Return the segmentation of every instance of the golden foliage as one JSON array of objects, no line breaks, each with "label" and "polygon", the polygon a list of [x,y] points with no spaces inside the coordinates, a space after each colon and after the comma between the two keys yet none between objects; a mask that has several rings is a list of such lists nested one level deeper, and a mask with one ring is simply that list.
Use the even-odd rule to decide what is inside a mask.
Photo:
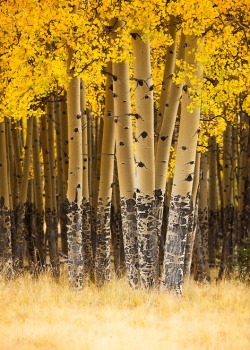
[{"label": "golden foliage", "polygon": [[[105,79],[103,69],[109,61],[117,62],[124,60],[132,62],[131,33],[141,31],[144,37],[150,39],[152,51],[152,66],[154,85],[154,98],[157,107],[160,94],[166,48],[172,43],[168,31],[169,15],[176,18],[176,28],[182,28],[185,34],[199,36],[202,41],[202,49],[196,53],[196,59],[203,65],[204,78],[196,81],[196,72],[184,62],[179,62],[182,68],[178,79],[189,78],[196,87],[191,93],[193,98],[192,110],[202,100],[202,112],[206,120],[216,117],[206,131],[214,135],[221,135],[224,129],[221,117],[231,120],[237,120],[239,111],[244,110],[250,114],[250,62],[249,43],[250,1],[232,0],[225,1],[209,0],[203,1],[193,0],[188,2],[184,0],[170,1],[166,4],[164,0],[126,1],[116,1],[110,0],[102,1],[42,0],[38,2],[33,0],[12,0],[0,2],[0,19],[0,101],[1,119],[5,116],[18,118],[43,114],[43,101],[50,93],[62,94],[66,90],[72,74],[85,80],[87,102],[93,113],[100,116],[103,110]],[[74,54],[70,59],[70,72],[67,68],[69,47]],[[125,25],[121,28],[116,25],[116,19],[121,19]],[[120,50],[123,46],[127,50]]]}]

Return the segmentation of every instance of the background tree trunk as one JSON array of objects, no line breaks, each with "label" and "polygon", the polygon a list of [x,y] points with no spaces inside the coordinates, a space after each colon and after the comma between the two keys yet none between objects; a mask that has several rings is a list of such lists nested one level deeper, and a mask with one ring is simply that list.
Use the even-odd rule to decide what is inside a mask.
[{"label": "background tree trunk", "polygon": [[40,268],[45,268],[46,256],[45,240],[44,231],[44,216],[43,193],[43,186],[41,174],[40,146],[40,141],[38,129],[38,122],[36,117],[34,117],[33,124],[33,158],[34,180],[34,186],[35,208],[35,214],[36,220],[35,218],[36,226],[35,234],[36,246],[36,255],[37,255],[36,259]]},{"label": "background tree trunk", "polygon": [[1,180],[0,189],[0,270],[5,276],[8,280],[12,275],[13,269],[13,265],[11,243],[11,216],[9,194],[8,171],[7,157],[6,142],[6,134],[5,121],[0,122],[0,176]]},{"label": "background tree trunk", "polygon": [[[57,230],[55,233],[54,226],[54,215],[55,209],[54,207],[55,201],[53,201],[53,195],[51,177],[51,163],[49,155],[50,151],[48,147],[48,134],[46,116],[42,116],[41,123],[41,138],[43,158],[44,172],[44,177],[45,199],[45,212],[46,234],[46,241],[48,241],[49,252],[52,275],[57,279],[59,276],[59,258],[58,249]],[[53,152],[53,148],[51,151]]]}]

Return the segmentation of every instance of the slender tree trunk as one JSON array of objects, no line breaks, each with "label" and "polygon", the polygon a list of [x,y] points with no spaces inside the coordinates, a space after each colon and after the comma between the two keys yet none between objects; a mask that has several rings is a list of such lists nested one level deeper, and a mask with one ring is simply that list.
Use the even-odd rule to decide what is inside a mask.
[{"label": "slender tree trunk", "polygon": [[8,169],[7,159],[6,140],[6,135],[5,120],[0,123],[0,177],[1,181],[0,186],[0,272],[8,279],[12,276],[13,266],[12,254],[11,243],[11,215],[9,195]]},{"label": "slender tree trunk", "polygon": [[129,68],[127,62],[113,63],[114,114],[117,162],[119,181],[121,206],[122,226],[126,266],[129,282],[132,287],[137,286],[139,281],[138,270],[138,259],[136,229],[136,203],[135,178],[132,130],[131,109],[130,95],[129,72]]},{"label": "slender tree trunk", "polygon": [[155,285],[158,279],[158,248],[157,233],[155,227],[155,211],[154,188],[155,183],[154,150],[154,115],[153,92],[153,85],[150,58],[150,47],[149,40],[144,42],[141,37],[144,33],[132,33],[133,41],[133,54],[135,58],[134,63],[135,97],[136,114],[140,116],[136,121],[136,184],[137,194],[136,198],[137,214],[137,228],[138,246],[139,268],[140,282],[143,287],[148,288]]},{"label": "slender tree trunk", "polygon": [[84,268],[85,274],[88,274],[91,279],[94,280],[94,267],[93,258],[92,235],[91,218],[92,212],[90,198],[89,175],[90,170],[89,167],[88,150],[89,152],[88,131],[88,127],[87,129],[89,115],[86,109],[86,105],[85,88],[83,80],[80,85],[81,89],[81,102],[82,124],[82,142],[83,180],[83,201],[82,205],[83,209],[83,218],[82,227],[83,241],[84,263]]},{"label": "slender tree trunk", "polygon": [[247,126],[245,130],[243,129],[241,141],[242,142],[240,164],[241,173],[239,187],[239,210],[241,214],[240,219],[241,217],[241,226],[240,224],[241,231],[238,240],[240,243],[250,236],[250,134],[249,121],[249,116],[246,116],[244,122],[246,126]]},{"label": "slender tree trunk", "polygon": [[59,276],[59,257],[58,248],[57,229],[55,232],[54,218],[55,212],[53,196],[51,177],[51,163],[49,155],[50,151],[48,147],[48,134],[46,116],[42,116],[41,121],[41,134],[42,148],[44,168],[44,176],[45,198],[45,212],[46,234],[46,240],[48,240],[49,252],[51,267],[53,276],[57,279]]},{"label": "slender tree trunk", "polygon": [[111,230],[112,238],[114,249],[114,269],[117,276],[120,277],[124,274],[125,270],[125,265],[124,248],[122,232],[122,222],[120,206],[119,182],[118,180],[117,163],[115,158],[114,165],[114,171],[112,191],[111,219]]},{"label": "slender tree trunk", "polygon": [[[169,91],[166,97],[164,113],[158,140],[157,147],[155,163],[155,190],[156,212],[156,227],[158,236],[160,241],[162,221],[163,216],[164,202],[166,187],[166,181],[167,175],[170,156],[170,152],[172,143],[172,139],[175,127],[175,123],[176,119],[182,91],[182,83],[175,85],[171,79],[170,85],[168,89]],[[185,52],[185,37],[182,33],[179,48],[178,58],[183,60]],[[179,69],[177,67],[174,72],[178,73]]]},{"label": "slender tree trunk", "polygon": [[199,200],[198,219],[198,229],[195,242],[196,242],[196,258],[195,262],[196,268],[195,279],[199,281],[204,282],[210,280],[210,274],[208,262],[208,201],[208,192],[207,183],[208,179],[207,174],[208,167],[207,160],[207,153],[203,153],[201,156],[201,161],[200,184]]},{"label": "slender tree trunk", "polygon": [[61,145],[62,164],[63,186],[63,199],[61,203],[60,212],[61,239],[61,245],[63,254],[68,255],[67,232],[67,200],[66,195],[67,191],[68,169],[68,125],[67,106],[66,99],[67,97],[65,92],[60,105],[60,130],[61,140],[60,147]]},{"label": "slender tree trunk", "polygon": [[[171,290],[175,289],[178,294],[182,294],[184,259],[189,217],[192,211],[192,191],[194,171],[197,142],[198,129],[200,116],[200,110],[198,107],[192,112],[188,112],[188,107],[191,101],[189,94],[189,87],[192,87],[191,82],[187,79],[185,87],[183,90],[180,128],[177,147],[175,168],[174,173],[173,185],[170,202],[169,216],[164,258],[163,269],[161,284],[162,289],[167,288]],[[187,52],[186,59],[189,64],[193,65],[197,72],[197,77],[201,77],[201,69],[195,61],[195,52],[197,49],[196,37],[191,36],[186,38],[189,46]]]},{"label": "slender tree trunk", "polygon": [[98,197],[97,216],[97,235],[96,268],[97,280],[100,284],[103,281],[107,281],[111,279],[111,268],[110,264],[111,244],[111,205],[113,184],[114,172],[114,162],[115,140],[115,126],[113,118],[113,100],[112,81],[111,77],[112,73],[112,66],[110,62],[107,67],[106,94],[106,98],[104,116],[104,122],[101,159],[101,166]]},{"label": "slender tree trunk", "polygon": [[233,188],[233,180],[232,147],[232,127],[228,124],[227,128],[224,135],[223,161],[223,204],[222,209],[223,217],[223,239],[221,257],[220,267],[218,277],[219,280],[223,279],[228,272],[228,267],[230,247],[230,239],[234,225],[234,211]]},{"label": "slender tree trunk", "polygon": [[238,187],[238,183],[239,183],[237,175],[237,170],[239,166],[238,161],[239,161],[238,146],[239,146],[238,139],[238,131],[236,127],[237,126],[233,126],[232,131],[232,169],[230,179],[232,196],[233,216],[232,220],[233,222],[233,226],[231,230],[230,229],[229,248],[229,264],[231,273],[233,273],[233,265],[235,264],[236,260],[236,256],[235,251],[237,240],[238,218],[238,192],[239,194]]},{"label": "slender tree trunk", "polygon": [[34,117],[33,124],[33,158],[34,180],[34,188],[35,210],[35,218],[36,216],[35,222],[36,224],[35,229],[35,233],[36,259],[38,264],[38,268],[45,268],[46,258],[45,238],[44,231],[44,216],[43,193],[43,186],[41,174],[40,146],[40,142],[38,126],[38,122],[36,117]]},{"label": "slender tree trunk", "polygon": [[6,147],[7,155],[6,153],[7,159],[7,169],[9,188],[9,203],[10,207],[11,227],[11,237],[12,257],[13,255],[13,250],[14,244],[16,237],[16,224],[15,209],[18,198],[19,188],[19,181],[21,181],[21,176],[20,174],[20,178],[17,176],[16,163],[20,164],[21,171],[20,172],[22,175],[21,158],[17,163],[14,149],[13,134],[14,123],[13,120],[6,119]]},{"label": "slender tree trunk", "polygon": [[82,202],[83,198],[82,193],[83,186],[82,169],[83,168],[82,161],[82,126],[81,117],[80,94],[80,78],[73,77],[69,85],[67,94],[68,108],[68,119],[69,141],[69,162],[68,185],[67,197],[68,199],[68,229],[67,233],[68,243],[68,269],[69,283],[73,288],[78,290],[83,287],[83,251],[82,228],[82,220],[83,216],[82,209]]},{"label": "slender tree trunk", "polygon": [[61,129],[60,125],[62,121],[61,115],[60,104],[57,96],[54,101],[54,114],[53,112],[54,118],[55,133],[56,155],[56,160],[55,158],[56,166],[55,172],[56,178],[56,186],[57,190],[56,197],[56,201],[57,207],[56,205],[57,219],[60,226],[60,240],[62,253],[65,255],[67,254],[67,248],[65,248],[66,238],[66,227],[67,217],[65,212],[64,207],[66,196],[64,180],[63,169],[63,160],[62,140]]},{"label": "slender tree trunk", "polygon": [[6,119],[6,148],[7,154],[8,174],[9,189],[10,205],[11,211],[13,211],[14,203],[13,196],[15,196],[15,187],[16,183],[15,168],[15,158],[13,144],[13,140],[12,136],[11,127],[12,122],[10,119]]},{"label": "slender tree trunk", "polygon": [[30,163],[32,151],[32,144],[33,122],[33,117],[30,117],[27,122],[26,141],[25,148],[24,146],[25,151],[22,175],[19,194],[18,203],[16,207],[16,233],[15,248],[13,252],[14,254],[14,267],[18,270],[22,270],[24,262],[24,238],[27,234],[27,229],[25,223],[25,214],[27,202],[28,185],[29,179]]},{"label": "slender tree trunk", "polygon": [[26,239],[27,252],[29,267],[33,271],[36,275],[37,265],[35,249],[35,226],[36,228],[35,220],[35,211],[34,198],[33,183],[33,179],[30,179],[28,183],[27,198],[26,205],[25,218],[26,232],[25,241]]},{"label": "slender tree trunk", "polygon": [[[59,254],[58,247],[58,215],[57,210],[58,206],[57,199],[57,193],[56,170],[56,156],[55,139],[55,135],[54,131],[55,127],[54,101],[53,94],[47,104],[47,127],[48,143],[48,147],[49,153],[48,153],[50,165],[50,172],[51,190],[52,210],[50,214],[51,216],[51,222],[52,226],[53,236],[48,236],[49,240],[49,250],[50,246],[54,246],[54,250]],[[58,272],[60,272],[59,270],[58,268]]]},{"label": "slender tree trunk", "polygon": [[218,196],[217,191],[218,193],[217,178],[217,145],[215,139],[211,137],[210,141],[209,158],[209,180],[208,178],[209,186],[209,194],[208,198],[209,202],[209,228],[208,239],[209,259],[209,263],[211,267],[215,267],[216,261],[216,242],[218,235],[219,228],[218,225],[219,214],[218,209]]},{"label": "slender tree trunk", "polygon": [[21,140],[21,131],[18,122],[13,122],[11,125],[11,131],[13,143],[13,151],[15,167],[15,189],[14,191],[15,195],[13,198],[13,206],[16,207],[19,197],[19,192],[21,184],[22,176],[22,158],[21,151],[22,147]]},{"label": "slender tree trunk", "polygon": [[200,172],[200,164],[201,154],[197,151],[196,157],[194,175],[194,179],[192,191],[192,210],[190,214],[188,226],[187,238],[186,245],[185,253],[184,268],[184,276],[186,281],[189,282],[190,278],[191,270],[191,266],[193,258],[193,254],[195,239],[197,231],[198,217],[199,195]]},{"label": "slender tree trunk", "polygon": [[[88,164],[86,164],[86,168],[88,171],[88,189],[89,197],[90,209],[91,217],[90,215],[91,231],[92,238],[93,254],[93,261],[95,261],[96,255],[96,247],[97,243],[96,242],[97,238],[96,233],[96,215],[94,203],[93,179],[93,173],[95,172],[94,167],[94,160],[93,162],[94,154],[94,142],[93,138],[94,138],[92,121],[91,112],[89,109],[86,109],[87,141],[87,145],[85,146],[86,150],[86,154],[88,154]],[[87,181],[85,178],[84,183]],[[87,188],[87,186],[84,187]],[[85,160],[84,163],[85,165]]]},{"label": "slender tree trunk", "polygon": [[243,223],[242,227],[241,242],[245,239],[249,239],[250,235],[250,136],[249,125],[248,127],[248,141],[246,153],[246,174],[244,177],[244,193],[243,200],[242,219]]}]

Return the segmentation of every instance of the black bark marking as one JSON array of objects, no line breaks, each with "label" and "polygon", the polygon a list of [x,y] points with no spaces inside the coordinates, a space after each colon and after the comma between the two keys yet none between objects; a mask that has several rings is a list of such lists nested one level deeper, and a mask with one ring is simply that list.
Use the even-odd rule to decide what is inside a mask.
[{"label": "black bark marking", "polygon": [[161,283],[161,287],[164,289],[176,290],[177,294],[182,294],[183,275],[186,240],[188,229],[188,222],[189,216],[192,211],[192,203],[190,193],[189,193],[184,197],[179,195],[171,196],[169,214],[169,220],[166,240],[164,252],[164,262],[162,279]]},{"label": "black bark marking", "polygon": [[135,162],[137,163],[137,167],[143,168],[144,166],[147,170],[147,168],[143,162],[139,161],[140,162]]},{"label": "black bark marking", "polygon": [[68,231],[67,229],[68,249],[68,268],[69,282],[72,288],[78,290],[82,289],[83,285],[83,255],[82,232],[82,207],[77,205],[76,201],[68,202],[67,225]]},{"label": "black bark marking", "polygon": [[138,241],[139,270],[140,276],[141,285],[145,288],[149,288],[155,285],[157,281],[157,275],[158,253],[157,233],[155,230],[155,202],[154,198],[148,195],[138,194],[137,197],[137,219]]},{"label": "black bark marking", "polygon": [[[137,226],[136,213],[136,202],[133,198],[127,199],[125,197],[121,197],[121,207],[122,227],[124,247],[125,259],[126,267],[129,281],[130,285],[134,288],[138,285],[139,281],[138,268],[138,261],[136,227]],[[134,197],[137,195],[134,192]]]},{"label": "black bark marking", "polygon": [[11,248],[11,212],[6,206],[5,208],[4,201],[5,203],[4,197],[1,197],[0,200],[0,272],[1,274],[2,272],[6,279],[10,279],[12,277],[13,271],[12,249]]},{"label": "black bark marking", "polygon": [[185,179],[185,181],[191,182],[193,179],[193,174],[189,174]]},{"label": "black bark marking", "polygon": [[146,131],[143,131],[139,136],[138,138],[141,137],[144,139],[145,138],[149,135],[148,134]]}]

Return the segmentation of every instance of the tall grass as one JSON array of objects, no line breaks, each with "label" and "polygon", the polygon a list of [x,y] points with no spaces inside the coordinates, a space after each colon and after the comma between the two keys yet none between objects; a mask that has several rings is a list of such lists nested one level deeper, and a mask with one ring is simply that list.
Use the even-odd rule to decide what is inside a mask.
[{"label": "tall grass", "polygon": [[69,290],[65,277],[57,284],[48,276],[42,276],[37,281],[26,276],[7,283],[0,279],[0,350],[28,350],[32,349],[57,350],[78,350],[127,349],[131,350],[198,349],[222,349],[243,350],[250,349],[250,302],[249,287],[236,281],[225,281],[219,284],[213,284],[201,286],[191,282],[184,292],[182,299],[166,292],[131,290],[124,279],[114,281],[100,289],[91,284],[85,287],[83,291],[78,293]]}]

